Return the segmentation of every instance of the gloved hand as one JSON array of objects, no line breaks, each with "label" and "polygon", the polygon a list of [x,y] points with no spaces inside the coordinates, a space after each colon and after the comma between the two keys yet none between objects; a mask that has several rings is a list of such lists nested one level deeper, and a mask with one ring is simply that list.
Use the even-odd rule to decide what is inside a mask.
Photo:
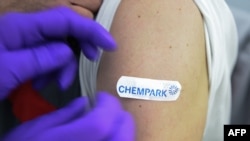
[{"label": "gloved hand", "polygon": [[49,77],[55,77],[61,88],[65,89],[70,85],[74,78],[77,68],[77,63],[72,51],[65,40],[68,37],[72,37],[76,39],[86,57],[91,60],[95,60],[99,57],[98,46],[107,51],[111,51],[115,49],[116,45],[113,39],[107,31],[102,28],[99,24],[90,19],[85,18],[79,15],[67,8],[63,7],[60,7],[49,10],[35,13],[23,14],[25,13],[11,13],[0,17],[0,96],[0,100],[6,98],[11,91],[22,83],[33,78],[40,79],[43,83],[43,79]]},{"label": "gloved hand", "polygon": [[134,133],[135,131],[134,122],[130,114],[123,110],[118,100],[114,97],[110,95],[105,92],[99,92],[97,95],[97,103],[95,108],[91,111],[86,113],[84,109],[87,104],[85,98],[79,98],[74,101],[69,105],[64,108],[33,120],[24,123],[18,127],[13,130],[3,138],[3,141],[133,141],[135,136]]}]

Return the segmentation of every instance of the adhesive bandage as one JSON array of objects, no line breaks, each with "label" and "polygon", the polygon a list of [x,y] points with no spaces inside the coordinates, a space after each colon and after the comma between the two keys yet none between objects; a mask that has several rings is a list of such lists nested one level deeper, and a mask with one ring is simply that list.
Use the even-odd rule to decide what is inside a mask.
[{"label": "adhesive bandage", "polygon": [[126,98],[141,99],[145,100],[162,101],[173,101],[177,100],[180,94],[181,90],[181,86],[179,82],[178,81],[158,80],[153,79],[141,78],[125,76],[121,76],[118,81],[116,87],[117,93],[118,93],[120,97]]}]

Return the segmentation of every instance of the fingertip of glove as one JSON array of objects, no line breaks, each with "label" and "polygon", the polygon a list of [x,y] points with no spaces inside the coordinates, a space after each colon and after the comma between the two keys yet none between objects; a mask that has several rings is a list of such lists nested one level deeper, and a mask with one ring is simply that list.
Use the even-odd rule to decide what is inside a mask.
[{"label": "fingertip of glove", "polygon": [[58,85],[62,91],[64,91],[68,89],[70,84],[68,83],[70,82],[62,81],[59,80],[58,83]]},{"label": "fingertip of glove", "polygon": [[71,107],[85,107],[86,106],[88,101],[87,101],[86,97],[79,97],[75,99],[68,105]]},{"label": "fingertip of glove", "polygon": [[[74,76],[70,74],[70,75],[61,76],[58,81],[58,85],[62,91],[66,91],[71,85],[74,80]],[[65,78],[68,77],[70,78]]]},{"label": "fingertip of glove", "polygon": [[115,40],[109,33],[105,32],[104,34],[103,32],[103,36],[105,40],[103,41],[106,41],[102,43],[102,48],[106,51],[115,51],[117,48],[117,44]]},{"label": "fingertip of glove", "polygon": [[97,94],[98,98],[103,99],[101,98],[107,97],[111,97],[109,92],[105,91],[98,91]]},{"label": "fingertip of glove", "polygon": [[128,121],[129,122],[129,126],[132,127],[130,129],[134,131],[135,131],[135,126],[134,125],[135,123],[134,118],[131,113],[130,113],[126,111],[125,111],[122,116],[123,116],[124,120]]},{"label": "fingertip of glove", "polygon": [[121,104],[117,98],[110,93],[105,91],[101,91],[97,92],[97,99],[98,105],[102,105],[109,106],[114,107],[112,106],[121,107]]}]

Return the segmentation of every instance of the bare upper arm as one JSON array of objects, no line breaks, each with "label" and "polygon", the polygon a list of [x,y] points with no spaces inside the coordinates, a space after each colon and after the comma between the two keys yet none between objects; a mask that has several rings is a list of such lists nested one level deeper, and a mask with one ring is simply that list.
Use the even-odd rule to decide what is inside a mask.
[{"label": "bare upper arm", "polygon": [[97,89],[109,91],[116,95],[116,83],[120,76],[134,76],[138,77],[156,79],[175,80],[180,82],[182,86],[181,94],[178,100],[173,102],[166,102],[148,101],[132,99],[120,99],[123,103],[126,109],[134,115],[137,127],[137,140],[140,141],[184,141],[201,141],[206,118],[208,95],[208,82],[205,47],[204,35],[202,17],[192,0],[159,0],[155,1],[149,0],[123,0],[120,5],[116,14],[111,28],[111,32],[118,42],[119,49],[114,53],[104,53],[100,65],[98,74]]}]

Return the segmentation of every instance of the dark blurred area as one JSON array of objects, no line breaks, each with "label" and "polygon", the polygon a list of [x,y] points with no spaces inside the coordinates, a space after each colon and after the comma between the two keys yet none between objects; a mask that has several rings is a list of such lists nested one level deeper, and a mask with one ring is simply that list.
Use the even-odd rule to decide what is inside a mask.
[{"label": "dark blurred area", "polygon": [[239,44],[238,57],[234,71],[232,77],[232,111],[231,124],[250,124],[250,1],[248,0],[227,0],[228,3],[233,13],[236,23],[238,31],[239,39]]}]

